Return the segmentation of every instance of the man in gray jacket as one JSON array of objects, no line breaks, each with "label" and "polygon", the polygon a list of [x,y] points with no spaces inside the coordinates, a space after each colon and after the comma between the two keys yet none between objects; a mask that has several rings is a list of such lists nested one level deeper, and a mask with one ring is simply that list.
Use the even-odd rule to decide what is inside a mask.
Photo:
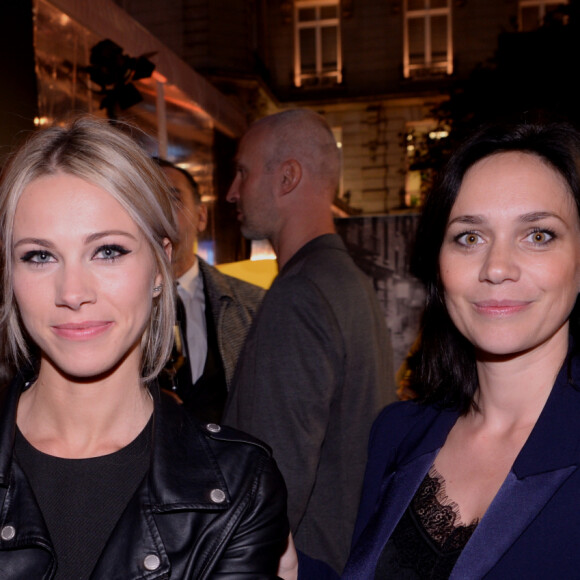
[{"label": "man in gray jacket", "polygon": [[186,170],[167,161],[156,159],[170,182],[179,233],[179,242],[174,249],[172,259],[174,274],[177,281],[178,303],[176,334],[173,356],[166,370],[171,380],[169,386],[178,396],[189,410],[202,421],[220,422],[228,390],[232,380],[237,360],[251,323],[264,294],[263,289],[220,272],[194,253],[197,237],[207,226],[207,209],[201,200],[197,183]]},{"label": "man in gray jacket", "polygon": [[249,239],[269,239],[276,253],[280,272],[262,303],[241,354],[226,405],[224,422],[261,438],[270,445],[288,487],[289,517],[297,548],[312,557],[322,559],[340,573],[348,555],[362,484],[370,426],[381,408],[395,396],[391,348],[383,314],[371,284],[350,258],[341,239],[335,234],[331,205],[339,184],[340,156],[332,132],[322,117],[303,108],[269,116],[253,124],[240,142],[237,157],[237,172],[227,198],[236,204],[243,234]]}]

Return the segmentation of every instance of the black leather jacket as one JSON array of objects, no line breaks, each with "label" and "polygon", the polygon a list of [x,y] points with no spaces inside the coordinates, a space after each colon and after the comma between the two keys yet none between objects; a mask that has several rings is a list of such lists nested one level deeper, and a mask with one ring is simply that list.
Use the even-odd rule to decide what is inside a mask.
[{"label": "black leather jacket", "polygon": [[[286,493],[284,483],[267,446],[237,431],[214,425],[199,426],[170,396],[160,395],[155,401],[151,466],[149,473],[132,498],[116,526],[91,576],[92,580],[180,579],[259,579],[276,578],[277,565],[289,531],[286,515]],[[23,381],[18,379],[0,393],[0,579],[47,580],[54,577],[57,564],[52,544],[41,513],[26,477],[13,456],[17,402],[23,387]]]}]

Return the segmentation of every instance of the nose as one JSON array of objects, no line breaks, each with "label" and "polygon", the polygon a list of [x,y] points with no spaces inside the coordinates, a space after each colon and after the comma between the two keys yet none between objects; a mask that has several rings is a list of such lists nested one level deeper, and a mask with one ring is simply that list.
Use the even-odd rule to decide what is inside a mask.
[{"label": "nose", "polygon": [[60,269],[56,284],[56,288],[55,305],[68,308],[72,310],[79,310],[83,304],[92,303],[96,302],[96,292],[89,273],[85,271],[83,267],[79,265],[72,266],[68,265]]},{"label": "nose", "polygon": [[239,199],[239,183],[240,177],[237,173],[228,191],[226,196],[226,200],[231,203],[236,203]]},{"label": "nose", "polygon": [[506,281],[515,281],[519,279],[520,273],[520,268],[517,262],[517,255],[513,246],[506,241],[496,240],[490,243],[480,273],[480,282],[488,282],[492,284],[499,284]]}]

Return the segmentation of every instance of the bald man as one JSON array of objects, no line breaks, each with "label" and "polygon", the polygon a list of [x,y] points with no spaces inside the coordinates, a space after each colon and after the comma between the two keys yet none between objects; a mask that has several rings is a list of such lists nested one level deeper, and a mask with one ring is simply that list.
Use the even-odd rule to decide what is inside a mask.
[{"label": "bald man", "polygon": [[325,561],[340,573],[349,551],[363,477],[370,426],[380,409],[395,397],[391,347],[382,311],[370,282],[355,265],[334,228],[331,206],[339,184],[340,155],[331,130],[322,117],[308,110],[298,109],[269,116],[252,125],[239,144],[236,175],[226,198],[236,205],[243,235],[250,239],[269,239],[277,256],[280,272],[264,299],[244,345],[226,404],[224,422],[255,435],[270,444],[287,484],[289,496],[289,517],[297,548],[310,556]]}]

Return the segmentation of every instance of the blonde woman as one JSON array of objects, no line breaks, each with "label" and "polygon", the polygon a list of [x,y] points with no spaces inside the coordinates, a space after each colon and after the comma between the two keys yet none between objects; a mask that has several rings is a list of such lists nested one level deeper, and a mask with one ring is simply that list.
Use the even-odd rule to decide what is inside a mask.
[{"label": "blonde woman", "polygon": [[0,206],[4,280],[1,319],[2,337],[19,372],[13,382],[0,393],[0,567],[2,578],[114,579],[145,578],[193,579],[227,577],[274,578],[288,533],[283,482],[267,448],[255,440],[215,424],[199,425],[173,399],[158,392],[155,379],[171,350],[174,304],[170,257],[176,234],[166,183],[156,167],[130,138],[102,121],[82,118],[67,126],[39,131],[15,154],[4,174],[0,192]]}]

